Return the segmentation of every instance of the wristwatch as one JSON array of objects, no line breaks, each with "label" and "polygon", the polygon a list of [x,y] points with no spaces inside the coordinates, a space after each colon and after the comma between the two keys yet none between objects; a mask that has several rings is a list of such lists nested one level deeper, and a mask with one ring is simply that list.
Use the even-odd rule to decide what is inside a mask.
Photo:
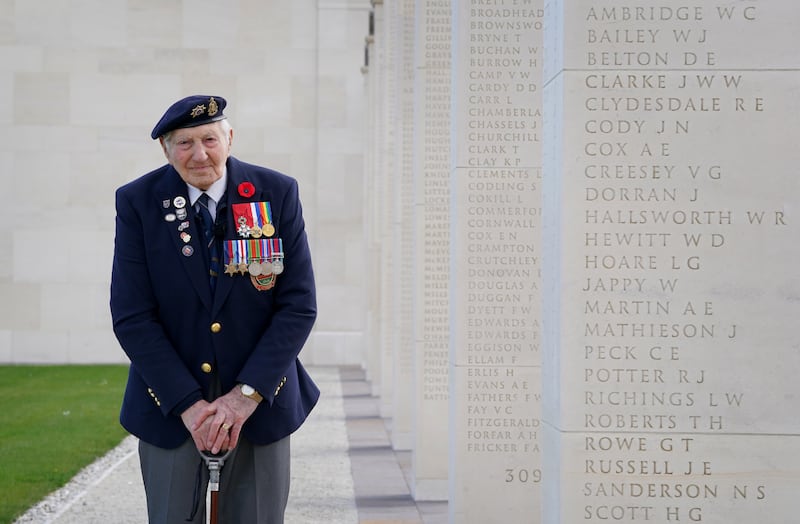
[{"label": "wristwatch", "polygon": [[240,384],[240,390],[243,396],[247,397],[254,400],[259,403],[263,400],[263,397],[251,386],[247,384]]}]

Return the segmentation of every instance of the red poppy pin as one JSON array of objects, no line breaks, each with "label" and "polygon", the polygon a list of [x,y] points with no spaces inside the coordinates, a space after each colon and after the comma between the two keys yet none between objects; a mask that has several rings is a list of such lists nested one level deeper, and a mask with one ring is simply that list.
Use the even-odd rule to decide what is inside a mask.
[{"label": "red poppy pin", "polygon": [[251,197],[255,194],[255,189],[252,183],[248,182],[243,182],[239,184],[237,189],[240,196],[247,198]]}]

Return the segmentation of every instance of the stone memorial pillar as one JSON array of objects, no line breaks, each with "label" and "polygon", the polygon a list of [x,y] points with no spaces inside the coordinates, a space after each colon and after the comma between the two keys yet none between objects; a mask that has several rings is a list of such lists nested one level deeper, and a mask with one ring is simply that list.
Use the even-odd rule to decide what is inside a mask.
[{"label": "stone memorial pillar", "polygon": [[365,230],[369,274],[367,323],[368,340],[366,373],[371,385],[373,395],[380,395],[382,391],[383,371],[385,357],[382,342],[383,327],[381,290],[383,281],[382,238],[382,210],[385,181],[384,170],[384,134],[385,125],[383,107],[383,79],[385,72],[382,41],[383,17],[383,0],[373,0],[367,47],[369,60],[368,73],[368,122],[367,145],[369,153],[366,157],[369,163],[366,170],[365,189],[367,211],[365,213]]},{"label": "stone memorial pillar", "polygon": [[379,163],[377,177],[379,185],[376,195],[380,252],[380,349],[381,353],[380,412],[383,417],[391,418],[393,409],[395,352],[398,341],[396,324],[398,284],[395,274],[398,270],[397,249],[398,240],[395,235],[393,215],[396,211],[394,178],[396,174],[397,158],[396,148],[397,132],[396,124],[397,116],[397,77],[395,73],[396,57],[392,49],[396,42],[393,3],[384,4],[382,0],[374,0],[376,31],[377,63],[379,79],[377,87],[380,132]]},{"label": "stone memorial pillar", "polygon": [[394,256],[397,268],[393,275],[394,289],[394,316],[392,327],[394,332],[393,355],[393,379],[394,389],[391,431],[392,447],[397,450],[410,450],[412,445],[412,424],[414,397],[412,389],[413,379],[413,301],[414,281],[413,266],[414,234],[413,173],[413,100],[414,0],[402,0],[391,4],[393,8],[392,24],[396,37],[392,49],[395,59],[394,73],[396,85],[396,97],[392,102],[395,108],[395,140],[393,146],[396,159],[392,180],[392,221]]},{"label": "stone memorial pillar", "polygon": [[415,398],[412,467],[412,494],[416,500],[447,500],[448,448],[448,367],[450,254],[450,89],[451,61],[450,57],[451,13],[449,0],[425,0],[417,2],[416,9],[414,88],[414,213],[416,245],[413,254],[415,266],[414,321],[414,362]]},{"label": "stone memorial pillar", "polygon": [[540,504],[539,401],[540,360],[539,355],[540,171],[540,114],[542,9],[539,1],[453,4],[453,98],[452,102],[454,165],[451,175],[452,204],[451,221],[450,468],[449,510],[451,522],[466,523],[507,522],[537,522]]},{"label": "stone memorial pillar", "polygon": [[545,523],[636,522],[725,524],[798,521],[796,501],[800,486],[800,420],[798,412],[800,353],[794,328],[800,315],[798,184],[800,109],[796,21],[800,19],[800,3],[775,0],[681,4],[665,1],[599,2],[591,0],[550,0],[546,19],[545,168],[544,337]]},{"label": "stone memorial pillar", "polygon": [[365,133],[364,205],[364,233],[366,249],[366,266],[367,272],[366,301],[366,357],[364,365],[366,377],[374,388],[379,384],[381,365],[380,361],[381,353],[379,349],[379,321],[380,303],[379,299],[380,265],[380,247],[377,241],[376,227],[377,221],[376,189],[377,157],[378,144],[377,138],[377,53],[375,43],[375,20],[376,12],[374,8],[370,12],[368,33],[365,39],[365,64],[362,68],[365,77],[367,98]]}]

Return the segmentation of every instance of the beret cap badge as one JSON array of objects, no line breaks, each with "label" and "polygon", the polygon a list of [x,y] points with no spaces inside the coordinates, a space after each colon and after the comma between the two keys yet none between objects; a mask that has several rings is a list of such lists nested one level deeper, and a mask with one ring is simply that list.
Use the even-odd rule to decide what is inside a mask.
[{"label": "beret cap badge", "polygon": [[194,107],[190,113],[193,119],[194,118],[198,116],[203,114],[205,111],[205,105],[198,105]]},{"label": "beret cap badge", "polygon": [[182,99],[176,102],[169,107],[153,129],[151,133],[151,138],[156,139],[171,131],[182,128],[195,127],[227,118],[223,112],[227,103],[225,99],[219,96],[194,95]]}]

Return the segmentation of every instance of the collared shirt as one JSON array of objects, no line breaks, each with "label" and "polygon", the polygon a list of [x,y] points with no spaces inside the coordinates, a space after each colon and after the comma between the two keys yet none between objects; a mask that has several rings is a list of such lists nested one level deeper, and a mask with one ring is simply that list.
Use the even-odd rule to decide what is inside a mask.
[{"label": "collared shirt", "polygon": [[[225,193],[227,177],[227,171],[226,169],[221,178],[214,182],[205,193],[207,193],[209,197],[209,203],[208,208],[213,220],[216,220],[217,205]],[[189,201],[192,207],[194,207],[203,191],[196,187],[189,184],[187,184]]]}]

